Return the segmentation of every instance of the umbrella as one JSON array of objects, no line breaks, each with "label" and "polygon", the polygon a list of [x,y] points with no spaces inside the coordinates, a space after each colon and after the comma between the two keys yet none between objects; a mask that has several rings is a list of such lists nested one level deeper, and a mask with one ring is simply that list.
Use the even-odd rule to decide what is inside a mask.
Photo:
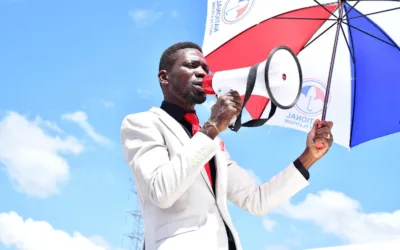
[{"label": "umbrella", "polygon": [[[334,121],[333,133],[336,143],[347,148],[351,148],[365,142],[400,131],[400,1],[382,0],[334,1],[330,0],[208,0],[206,22],[203,45],[203,50],[212,72],[247,67],[266,60],[273,49],[278,46],[288,46],[298,56],[303,72],[303,85],[300,97],[295,106],[287,110],[278,109],[267,125],[286,127],[301,131],[308,132],[316,118]],[[260,96],[252,96],[245,106],[249,119],[259,119],[266,116],[264,109],[265,103]]]}]

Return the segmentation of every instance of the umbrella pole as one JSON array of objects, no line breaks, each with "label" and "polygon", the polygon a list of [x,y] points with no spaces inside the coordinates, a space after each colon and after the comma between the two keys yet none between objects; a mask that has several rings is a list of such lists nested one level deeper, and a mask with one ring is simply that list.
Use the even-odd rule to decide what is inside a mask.
[{"label": "umbrella pole", "polygon": [[330,88],[333,72],[335,61],[336,52],[339,38],[339,34],[341,26],[343,15],[344,9],[344,5],[345,1],[343,0],[338,0],[339,13],[339,17],[337,19],[337,28],[334,42],[332,55],[331,60],[330,67],[327,84],[326,89],[322,114],[321,120],[325,120],[326,119],[326,115],[327,107],[329,100]]}]

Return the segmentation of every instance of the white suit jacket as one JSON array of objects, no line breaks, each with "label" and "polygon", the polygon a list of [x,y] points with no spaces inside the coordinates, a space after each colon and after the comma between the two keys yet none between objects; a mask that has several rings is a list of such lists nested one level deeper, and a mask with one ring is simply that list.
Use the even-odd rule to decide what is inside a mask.
[{"label": "white suit jacket", "polygon": [[[143,218],[146,250],[228,250],[228,242],[224,221],[233,234],[237,250],[242,250],[241,244],[238,233],[233,224],[227,209],[227,199],[241,208],[256,216],[262,216],[307,186],[308,182],[292,163],[279,174],[266,183],[259,185],[248,175],[247,171],[239,167],[230,157],[227,151],[221,148],[219,138],[212,139],[200,132],[190,138],[181,125],[163,110],[157,107],[152,107],[149,111],[127,115],[124,119],[121,126],[121,136],[125,160],[132,171],[141,208]],[[215,194],[212,190],[204,165],[215,155],[216,175]]]}]

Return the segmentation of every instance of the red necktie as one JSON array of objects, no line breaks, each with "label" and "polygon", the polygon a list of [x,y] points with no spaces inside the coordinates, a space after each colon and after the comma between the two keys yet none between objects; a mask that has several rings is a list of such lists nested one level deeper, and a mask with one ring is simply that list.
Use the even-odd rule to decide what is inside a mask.
[{"label": "red necktie", "polygon": [[[192,125],[192,135],[195,135],[200,129],[199,121],[197,117],[194,113],[187,113],[186,115],[185,113],[184,119]],[[212,184],[212,180],[211,175],[209,163],[207,162],[205,165],[205,169],[207,173],[211,184]]]}]

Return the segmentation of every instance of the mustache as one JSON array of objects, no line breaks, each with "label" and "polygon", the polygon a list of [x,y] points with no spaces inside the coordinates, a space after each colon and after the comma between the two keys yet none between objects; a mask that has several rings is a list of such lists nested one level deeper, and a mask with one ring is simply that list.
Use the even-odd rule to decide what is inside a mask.
[{"label": "mustache", "polygon": [[203,79],[201,78],[199,78],[192,81],[193,86],[194,85],[197,85],[202,86],[203,84]]}]

